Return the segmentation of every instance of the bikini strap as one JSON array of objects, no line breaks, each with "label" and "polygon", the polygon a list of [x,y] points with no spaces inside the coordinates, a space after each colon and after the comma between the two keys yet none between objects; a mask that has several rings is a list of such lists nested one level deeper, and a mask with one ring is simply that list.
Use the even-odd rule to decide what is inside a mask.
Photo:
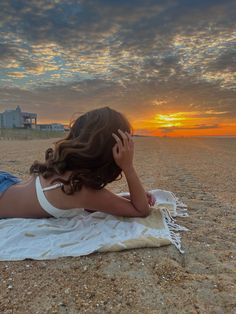
[{"label": "bikini strap", "polygon": [[52,186],[42,188],[43,191],[47,191],[50,190],[55,189],[64,185],[63,183],[57,183],[53,185],[50,185]]}]

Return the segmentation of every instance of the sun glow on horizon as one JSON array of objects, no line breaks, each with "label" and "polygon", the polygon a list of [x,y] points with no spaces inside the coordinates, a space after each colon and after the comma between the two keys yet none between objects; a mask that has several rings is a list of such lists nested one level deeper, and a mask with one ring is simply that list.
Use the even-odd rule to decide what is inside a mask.
[{"label": "sun glow on horizon", "polygon": [[150,115],[143,119],[133,120],[132,124],[136,133],[141,135],[160,136],[176,137],[181,136],[187,137],[196,136],[220,136],[218,135],[227,136],[232,136],[236,135],[236,121],[228,118],[222,118],[222,115],[226,114],[226,111],[217,111],[210,110],[202,112],[198,111],[180,112],[172,112],[170,113]]}]

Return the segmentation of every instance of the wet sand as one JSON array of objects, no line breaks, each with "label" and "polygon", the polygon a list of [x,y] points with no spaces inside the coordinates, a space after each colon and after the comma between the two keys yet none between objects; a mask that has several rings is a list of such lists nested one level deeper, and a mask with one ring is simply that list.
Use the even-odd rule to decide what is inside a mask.
[{"label": "wet sand", "polygon": [[[98,253],[82,257],[43,261],[28,260],[16,262],[0,262],[0,312],[17,314],[78,313],[140,313],[144,314],[169,313],[235,313],[236,303],[236,220],[235,216],[236,200],[236,139],[208,138],[180,138],[176,139],[166,138],[135,138],[135,158],[134,163],[146,190],[158,188],[173,191],[188,207],[190,216],[186,218],[178,218],[178,222],[191,230],[182,234],[182,244],[186,252],[182,256],[173,245],[157,248],[149,248],[110,253]],[[27,179],[29,165],[36,159],[43,160],[45,151],[55,139],[47,140],[12,141],[0,141],[0,169],[13,172],[23,179]],[[126,180],[122,179],[107,186],[114,192],[127,191]]]}]

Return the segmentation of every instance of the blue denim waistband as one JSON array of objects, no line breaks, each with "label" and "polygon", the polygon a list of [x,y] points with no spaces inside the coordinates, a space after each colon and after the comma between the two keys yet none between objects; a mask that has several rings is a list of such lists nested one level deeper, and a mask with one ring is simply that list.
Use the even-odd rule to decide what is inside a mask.
[{"label": "blue denim waistband", "polygon": [[21,182],[21,179],[10,173],[5,171],[0,171],[0,193],[1,193],[7,190],[10,186],[15,184]]}]

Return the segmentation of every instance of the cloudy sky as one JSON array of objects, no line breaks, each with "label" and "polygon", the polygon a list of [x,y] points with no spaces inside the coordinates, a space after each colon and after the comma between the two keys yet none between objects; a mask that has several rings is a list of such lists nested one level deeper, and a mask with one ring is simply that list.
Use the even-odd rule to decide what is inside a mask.
[{"label": "cloudy sky", "polygon": [[98,107],[109,106],[124,113],[130,120],[137,134],[168,136],[217,135],[236,135],[236,5],[234,0],[136,0],[131,1],[125,0],[50,0],[1,0],[0,9],[0,112],[20,105],[23,111],[36,112],[40,123],[53,122],[68,123],[74,113],[79,114]]}]

